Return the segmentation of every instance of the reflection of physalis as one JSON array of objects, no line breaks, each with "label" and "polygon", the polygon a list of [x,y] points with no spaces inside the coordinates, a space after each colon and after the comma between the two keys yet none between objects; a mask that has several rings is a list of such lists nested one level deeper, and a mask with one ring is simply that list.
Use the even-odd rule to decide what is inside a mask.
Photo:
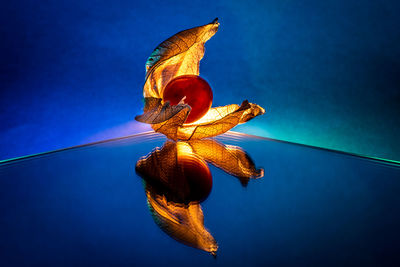
[{"label": "reflection of physalis", "polygon": [[212,23],[182,31],[169,38],[156,47],[146,62],[146,76],[143,91],[145,105],[143,114],[135,117],[137,121],[150,124],[155,131],[163,134],[173,140],[192,140],[215,136],[224,133],[239,124],[244,123],[266,112],[263,108],[256,104],[250,103],[246,100],[240,105],[232,104],[225,106],[210,108],[212,97],[206,84],[198,78],[200,61],[204,55],[204,45],[217,31],[220,24],[216,18]]},{"label": "reflection of physalis", "polygon": [[161,149],[157,149],[136,163],[136,171],[144,180],[148,205],[155,221],[159,227],[171,237],[182,243],[211,253],[215,255],[218,248],[216,241],[204,226],[203,214],[200,203],[206,199],[211,191],[212,185],[212,177],[206,162],[209,162],[228,173],[239,178],[242,185],[246,185],[250,178],[259,178],[263,176],[263,169],[257,170],[254,164],[248,155],[238,147],[224,145],[212,140],[198,140],[187,142],[176,142],[167,141]]}]

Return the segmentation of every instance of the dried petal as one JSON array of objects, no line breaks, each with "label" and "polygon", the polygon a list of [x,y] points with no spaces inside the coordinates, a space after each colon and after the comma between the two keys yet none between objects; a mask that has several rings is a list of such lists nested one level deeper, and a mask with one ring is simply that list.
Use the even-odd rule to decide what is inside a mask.
[{"label": "dried petal", "polygon": [[164,88],[170,80],[177,76],[190,74],[195,75],[199,75],[199,63],[204,54],[204,44],[217,32],[219,24],[217,18],[214,21],[208,24],[182,31],[169,38],[160,44],[152,53],[146,63],[146,78],[144,88],[144,96],[162,98],[162,93]]},{"label": "dried petal", "polygon": [[184,124],[186,114],[183,110],[163,123],[153,124],[152,127],[156,132],[162,133],[172,140],[192,140],[215,136],[226,132],[237,125],[245,122],[259,115],[264,114],[265,110],[261,107],[255,104],[250,103],[246,100],[239,106],[234,104],[222,107],[214,108],[210,109],[206,115],[203,118],[196,122],[191,124]]},{"label": "dried petal", "polygon": [[197,27],[180,32],[160,44],[153,52],[146,63],[146,81],[143,89],[145,98],[145,103],[144,114],[137,116],[135,119],[141,122],[152,124],[152,128],[157,132],[162,133],[172,140],[192,140],[215,136],[223,133],[229,130],[238,124],[243,123],[257,116],[266,113],[263,108],[255,104],[250,103],[246,100],[240,106],[235,104],[210,109],[204,117],[194,123],[188,124],[184,124],[191,109],[190,106],[183,104],[172,106],[168,103],[163,103],[162,99],[164,87],[174,78],[181,75],[199,75],[199,63],[204,54],[204,44],[208,40],[215,34],[218,29],[219,24],[216,18],[214,21],[203,26]]},{"label": "dried petal", "polygon": [[163,104],[160,98],[147,97],[145,100],[145,106],[144,110],[145,112],[141,115],[135,117],[136,121],[152,124],[156,124],[167,121],[182,111],[181,115],[183,120],[182,119],[182,123],[185,121],[191,109],[190,105],[184,104],[180,104],[171,106],[168,101]]}]

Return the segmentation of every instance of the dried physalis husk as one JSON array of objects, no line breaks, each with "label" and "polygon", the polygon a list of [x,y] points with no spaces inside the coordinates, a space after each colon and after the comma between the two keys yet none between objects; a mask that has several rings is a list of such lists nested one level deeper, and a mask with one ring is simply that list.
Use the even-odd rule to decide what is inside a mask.
[{"label": "dried physalis husk", "polygon": [[143,90],[145,101],[144,113],[134,118],[138,121],[150,124],[155,131],[161,133],[174,140],[192,140],[215,136],[224,133],[237,125],[248,121],[256,116],[264,114],[265,110],[261,107],[255,104],[250,103],[246,100],[240,105],[233,104],[221,107],[211,108],[202,118],[195,122],[189,124],[185,124],[186,119],[191,109],[189,105],[185,104],[180,104],[172,106],[168,102],[163,103],[162,99],[164,87],[173,79],[178,76],[185,75],[199,75],[199,64],[204,55],[204,44],[217,32],[219,24],[217,18],[214,21],[208,24],[183,31],[178,33],[161,43],[152,53],[146,63],[146,75],[145,84]]}]

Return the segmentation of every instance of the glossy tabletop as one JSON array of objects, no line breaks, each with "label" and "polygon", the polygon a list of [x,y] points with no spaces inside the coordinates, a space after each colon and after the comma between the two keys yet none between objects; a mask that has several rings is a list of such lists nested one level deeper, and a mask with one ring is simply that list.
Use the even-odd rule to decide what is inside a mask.
[{"label": "glossy tabletop", "polygon": [[[157,134],[147,133],[4,162],[0,164],[0,266],[31,265],[69,266],[74,265],[128,265],[132,266],[157,265],[192,266],[221,265],[265,266],[270,265],[291,266],[364,265],[400,264],[400,169],[397,165],[351,155],[230,132],[219,137],[203,141],[174,143]],[[190,169],[196,178],[187,178]]]}]

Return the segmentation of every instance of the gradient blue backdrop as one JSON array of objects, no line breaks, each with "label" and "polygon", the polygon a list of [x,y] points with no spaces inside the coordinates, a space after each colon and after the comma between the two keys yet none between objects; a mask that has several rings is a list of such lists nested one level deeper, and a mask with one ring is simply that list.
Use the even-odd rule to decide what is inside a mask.
[{"label": "gradient blue backdrop", "polygon": [[147,126],[133,122],[133,117],[141,112],[145,61],[156,45],[178,31],[209,22],[216,17],[220,18],[221,26],[219,32],[207,43],[205,57],[201,64],[201,75],[209,81],[214,90],[214,106],[240,102],[245,98],[267,108],[267,114],[235,129],[251,133],[286,140],[374,156],[400,160],[400,142],[398,137],[400,125],[400,3],[396,1],[319,0],[301,1],[278,0],[268,1],[142,1],[48,1],[16,0],[3,2],[0,7],[0,126],[0,159],[14,157],[149,130]]}]

